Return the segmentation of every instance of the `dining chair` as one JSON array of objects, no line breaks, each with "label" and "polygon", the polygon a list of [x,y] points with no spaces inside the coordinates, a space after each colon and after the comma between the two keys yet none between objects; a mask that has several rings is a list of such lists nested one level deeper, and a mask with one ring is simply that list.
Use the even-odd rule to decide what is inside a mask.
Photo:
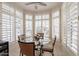
[{"label": "dining chair", "polygon": [[[54,48],[56,41],[56,36],[53,43],[48,42],[50,43],[48,44],[47,45],[49,46],[44,46],[44,44],[42,49],[43,53],[42,51],[43,54],[46,50],[46,52],[50,52],[52,55],[53,57],[54,55]],[[52,45],[50,48],[50,44]]]},{"label": "dining chair", "polygon": [[20,55],[21,55],[24,56],[22,55],[31,56],[35,56],[35,46],[34,42],[22,42],[18,41],[20,49]]},{"label": "dining chair", "polygon": [[26,39],[25,34],[21,34],[23,35],[19,35],[18,38],[19,41],[25,41],[25,37]]}]

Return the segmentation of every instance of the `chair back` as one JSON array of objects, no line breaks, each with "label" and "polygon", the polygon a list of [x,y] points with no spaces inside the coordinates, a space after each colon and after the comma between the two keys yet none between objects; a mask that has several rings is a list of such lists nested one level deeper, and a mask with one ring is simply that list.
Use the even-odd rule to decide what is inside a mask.
[{"label": "chair back", "polygon": [[56,35],[53,43],[53,50],[56,42]]},{"label": "chair back", "polygon": [[25,35],[23,34],[24,35],[19,35],[18,38],[19,41],[25,40]]},{"label": "chair back", "polygon": [[39,34],[42,39],[44,38],[44,33],[36,33]]},{"label": "chair back", "polygon": [[25,43],[27,42],[22,42],[18,41],[20,48],[20,52],[24,55],[31,56],[35,56],[35,49],[34,51],[35,47],[35,46],[34,42],[29,42]]},{"label": "chair back", "polygon": [[20,41],[20,36],[18,36],[18,41]]}]

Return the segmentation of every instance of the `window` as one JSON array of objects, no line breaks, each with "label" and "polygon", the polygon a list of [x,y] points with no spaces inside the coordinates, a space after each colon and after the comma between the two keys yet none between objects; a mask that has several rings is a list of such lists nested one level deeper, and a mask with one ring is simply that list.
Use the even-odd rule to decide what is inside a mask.
[{"label": "window", "polygon": [[35,33],[42,32],[44,33],[44,40],[45,42],[49,41],[49,15],[47,14],[45,15],[36,15],[35,18]]},{"label": "window", "polygon": [[59,38],[60,32],[59,33],[60,27],[60,15],[59,11],[60,10],[56,11],[53,13],[52,14],[52,35],[53,33],[52,37],[53,39],[55,35],[57,39],[61,39]]},{"label": "window", "polygon": [[49,41],[49,15],[48,14],[46,15],[42,15],[42,30],[44,34],[44,41]]},{"label": "window", "polygon": [[28,40],[32,41],[33,39],[33,33],[32,20],[32,16],[31,15],[27,15],[25,16],[26,22],[26,36],[27,40]]},{"label": "window", "polygon": [[21,11],[16,10],[16,14],[14,15],[16,15],[15,20],[16,18],[16,40],[18,40],[18,35],[19,35],[23,34],[22,30],[23,31],[22,25],[23,27],[23,15]]},{"label": "window", "polygon": [[38,15],[36,16],[35,17],[35,33],[37,33],[42,32],[41,23],[42,18],[40,17],[42,16]]}]

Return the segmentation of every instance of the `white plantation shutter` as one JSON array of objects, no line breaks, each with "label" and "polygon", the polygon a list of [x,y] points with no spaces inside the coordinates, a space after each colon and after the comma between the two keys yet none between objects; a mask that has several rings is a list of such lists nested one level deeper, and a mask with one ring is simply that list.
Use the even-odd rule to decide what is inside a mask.
[{"label": "white plantation shutter", "polygon": [[65,45],[71,49],[76,55],[77,53],[77,49],[78,49],[77,45],[78,35],[78,13],[77,15],[78,11],[78,3],[74,2],[75,3],[68,2],[70,3],[64,3],[65,7],[64,5],[64,21],[65,19],[64,26],[64,32],[65,30],[64,35],[64,41]]},{"label": "white plantation shutter", "polygon": [[[77,53],[77,46],[78,34],[78,13],[77,15],[78,11],[78,7],[77,3],[72,3],[74,4],[71,4],[70,12],[70,16],[72,21],[72,27],[71,25],[72,29],[72,39],[71,46],[73,47],[71,47],[73,51]],[[73,9],[73,7],[74,7],[74,8]]]},{"label": "white plantation shutter", "polygon": [[[4,41],[9,41],[9,42],[15,41],[17,38],[15,39],[15,35],[17,37],[18,35],[23,34],[23,25],[22,24],[23,24],[23,16],[22,16],[22,12],[20,12],[14,8],[14,6],[12,4],[9,4],[9,3],[4,3],[2,2],[2,4],[0,3],[0,21],[1,23],[0,24],[2,24],[0,25],[0,30],[1,32],[0,32],[1,35],[0,36],[1,36],[1,40],[4,40]],[[15,25],[15,24],[17,24]],[[16,21],[16,22],[15,22]],[[17,25],[17,26],[16,25]],[[19,33],[18,33],[19,32]]]},{"label": "white plantation shutter", "polygon": [[1,36],[2,30],[2,14],[1,16],[2,12],[2,8],[1,10],[2,6],[2,3],[0,1],[0,40],[3,38],[1,37],[2,35]]},{"label": "white plantation shutter", "polygon": [[[2,15],[1,13],[2,17],[2,40],[7,41],[12,41],[12,32],[13,34],[12,29],[13,17],[13,12],[11,12],[13,8],[13,7],[6,3],[2,3]],[[12,9],[11,10],[11,8],[12,8]]]}]

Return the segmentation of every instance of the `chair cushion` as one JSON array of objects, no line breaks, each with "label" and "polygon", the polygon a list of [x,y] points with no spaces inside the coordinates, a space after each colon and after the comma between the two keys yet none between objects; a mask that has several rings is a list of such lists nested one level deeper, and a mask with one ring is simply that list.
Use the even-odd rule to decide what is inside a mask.
[{"label": "chair cushion", "polygon": [[52,49],[53,47],[52,42],[50,42],[48,43],[44,45],[43,44],[43,48],[47,48]]}]

